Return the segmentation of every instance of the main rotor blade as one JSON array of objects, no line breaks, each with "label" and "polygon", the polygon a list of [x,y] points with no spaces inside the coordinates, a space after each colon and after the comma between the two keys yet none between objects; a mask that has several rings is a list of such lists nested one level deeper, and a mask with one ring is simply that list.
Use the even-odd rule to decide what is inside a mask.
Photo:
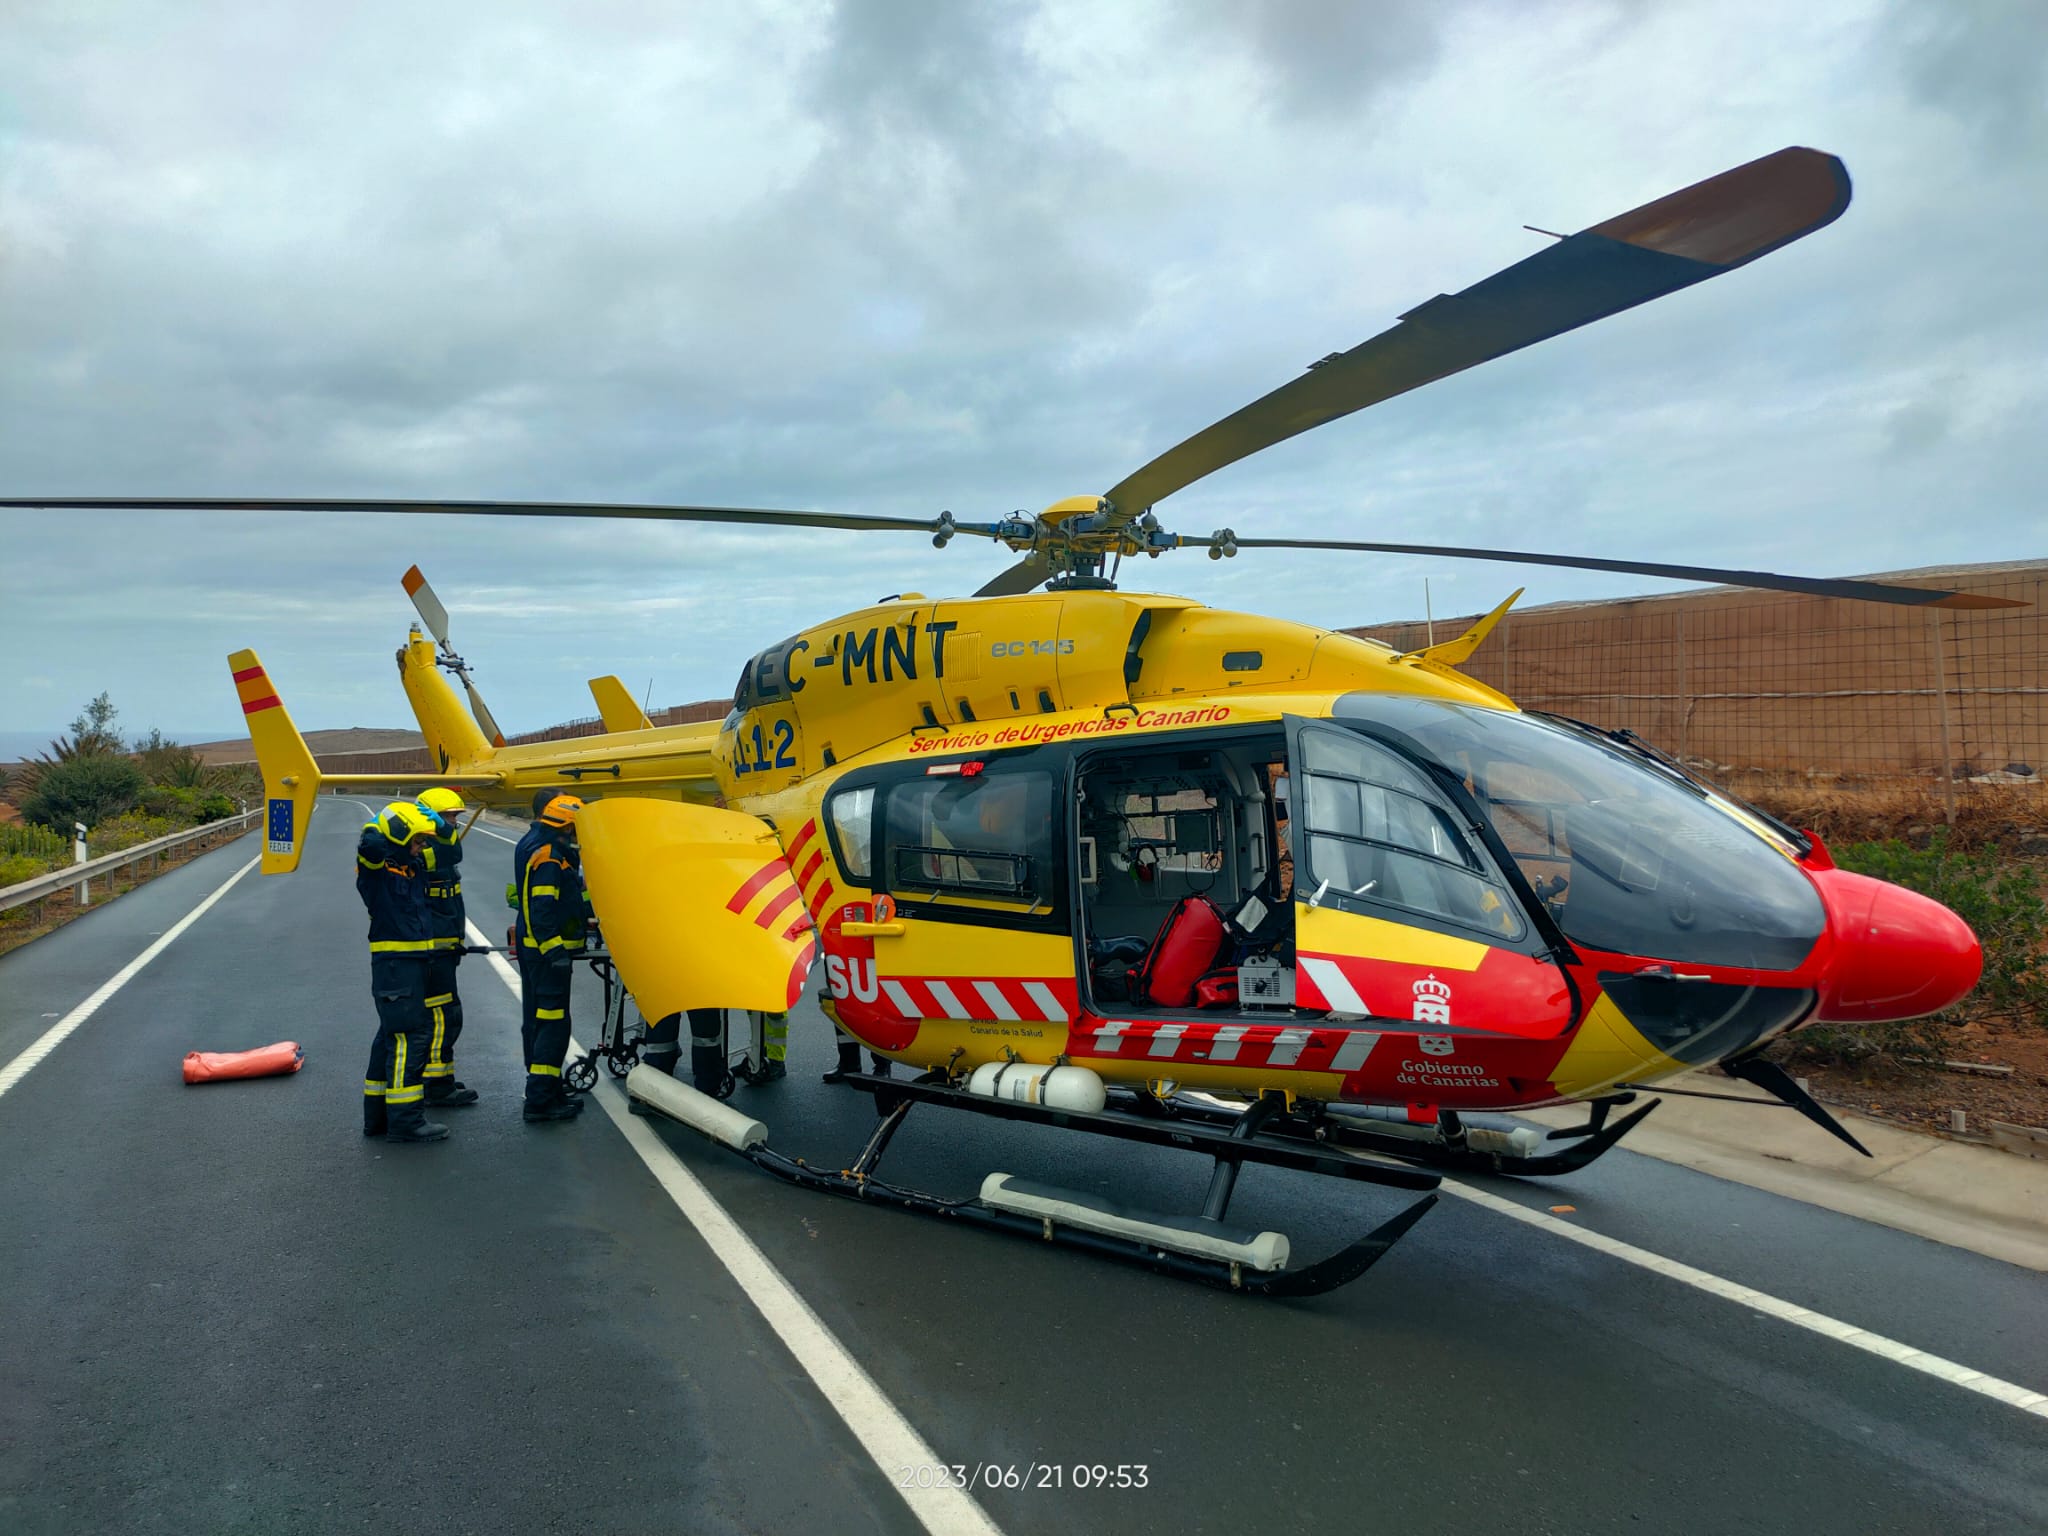
[{"label": "main rotor blade", "polygon": [[1350,350],[1311,365],[1311,371],[1178,444],[1109,490],[1114,527],[1210,473],[1293,436],[1409,390],[1731,270],[1833,222],[1850,203],[1850,181],[1841,160],[1816,150],[1789,147],[1583,230],[1454,295],[1439,295],[1402,315],[1400,324]]},{"label": "main rotor blade", "polygon": [[1847,579],[1809,578],[1769,572],[1453,546],[1236,537],[1237,548],[1278,548],[1385,553],[1482,560],[1613,572],[1899,605],[1959,609],[1985,609],[2030,606],[2024,601],[1974,593]]},{"label": "main rotor blade", "polygon": [[[315,498],[16,497],[0,499],[0,508],[75,510],[235,511],[601,518],[808,527],[854,531],[938,531],[938,520],[865,516],[810,511],[693,506],[464,500],[343,499]],[[975,530],[963,527],[956,531],[969,534]]]},{"label": "main rotor blade", "polygon": [[489,743],[495,747],[504,747],[506,743],[505,737],[480,694],[465,672],[462,679],[474,716]]},{"label": "main rotor blade", "polygon": [[977,590],[974,595],[978,597],[987,597],[1019,594],[1031,591],[1046,580],[1049,573],[1049,565],[1039,552],[1034,550],[1022,559],[1008,567]]}]

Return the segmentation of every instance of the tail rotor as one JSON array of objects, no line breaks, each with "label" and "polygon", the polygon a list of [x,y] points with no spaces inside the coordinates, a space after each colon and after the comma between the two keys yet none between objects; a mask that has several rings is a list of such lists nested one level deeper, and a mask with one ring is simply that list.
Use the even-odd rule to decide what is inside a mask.
[{"label": "tail rotor", "polygon": [[492,747],[504,747],[505,737],[471,678],[466,662],[452,647],[449,637],[449,614],[418,567],[414,564],[404,575],[403,584],[419,614],[439,647],[441,665],[460,679],[466,692],[473,716]]}]

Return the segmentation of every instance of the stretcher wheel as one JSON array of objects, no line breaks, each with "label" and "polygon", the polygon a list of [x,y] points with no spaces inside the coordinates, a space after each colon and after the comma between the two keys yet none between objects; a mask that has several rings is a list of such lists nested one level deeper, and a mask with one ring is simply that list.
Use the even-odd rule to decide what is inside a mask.
[{"label": "stretcher wheel", "polygon": [[569,1064],[563,1069],[563,1079],[566,1086],[578,1092],[586,1092],[595,1086],[597,1079],[596,1065],[592,1057],[584,1056]]},{"label": "stretcher wheel", "polygon": [[638,1048],[636,1044],[625,1046],[607,1053],[605,1058],[607,1069],[614,1078],[625,1078],[638,1062]]}]

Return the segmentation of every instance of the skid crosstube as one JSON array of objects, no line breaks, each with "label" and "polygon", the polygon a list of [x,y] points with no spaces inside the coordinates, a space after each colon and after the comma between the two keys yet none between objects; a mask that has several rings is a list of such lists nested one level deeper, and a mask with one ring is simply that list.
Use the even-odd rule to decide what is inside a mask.
[{"label": "skid crosstube", "polygon": [[[1441,1181],[1437,1174],[1407,1166],[1369,1159],[1358,1152],[1308,1143],[1275,1142],[1263,1129],[1255,1138],[1238,1136],[1192,1116],[1161,1118],[1112,1110],[1092,1113],[998,1100],[925,1080],[904,1081],[848,1074],[844,1085],[875,1096],[878,1110],[886,1113],[897,1102],[930,1103],[1008,1119],[1051,1125],[1138,1142],[1201,1152],[1227,1163],[1256,1162],[1414,1191],[1433,1191]],[[1242,1115],[1231,1113],[1222,1124],[1241,1125]]]}]

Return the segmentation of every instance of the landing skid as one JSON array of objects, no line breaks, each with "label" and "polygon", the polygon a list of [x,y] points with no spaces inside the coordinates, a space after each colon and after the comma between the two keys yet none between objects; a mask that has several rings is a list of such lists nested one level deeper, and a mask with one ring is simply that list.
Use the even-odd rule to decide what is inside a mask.
[{"label": "landing skid", "polygon": [[[1592,1102],[1586,1125],[1549,1131],[1547,1137],[1527,1127],[1512,1131],[1469,1125],[1448,1112],[1435,1123],[1395,1130],[1393,1122],[1376,1120],[1338,1106],[1322,1106],[1315,1114],[1290,1116],[1266,1127],[1266,1134],[1314,1144],[1370,1153],[1435,1170],[1521,1176],[1553,1176],[1582,1170],[1615,1145],[1657,1106],[1654,1099],[1609,1124],[1610,1109],[1629,1102],[1632,1095]],[[1164,1123],[1194,1122],[1211,1127],[1227,1126],[1249,1111],[1220,1103],[1189,1102],[1182,1096],[1154,1109]]]},{"label": "landing skid", "polygon": [[[766,1126],[658,1072],[642,1066],[627,1077],[628,1098],[635,1112],[655,1111],[677,1120],[791,1184],[1066,1245],[1243,1294],[1287,1297],[1318,1295],[1354,1280],[1380,1259],[1436,1201],[1437,1175],[1356,1151],[1274,1139],[1262,1130],[1278,1109],[1277,1100],[1264,1100],[1235,1116],[1229,1131],[1111,1111],[1090,1113],[988,1099],[934,1080],[900,1081],[850,1076],[847,1085],[874,1096],[881,1120],[851,1166],[832,1171],[767,1147]],[[985,1178],[978,1198],[956,1200],[882,1181],[875,1171],[894,1134],[917,1104],[931,1104],[1208,1154],[1215,1165],[1204,1209],[1198,1216],[1146,1212],[1095,1196],[995,1173]],[[1235,1226],[1225,1219],[1239,1169],[1246,1162],[1264,1163],[1411,1191],[1425,1196],[1340,1251],[1303,1269],[1289,1269],[1290,1246],[1285,1235]]]}]

